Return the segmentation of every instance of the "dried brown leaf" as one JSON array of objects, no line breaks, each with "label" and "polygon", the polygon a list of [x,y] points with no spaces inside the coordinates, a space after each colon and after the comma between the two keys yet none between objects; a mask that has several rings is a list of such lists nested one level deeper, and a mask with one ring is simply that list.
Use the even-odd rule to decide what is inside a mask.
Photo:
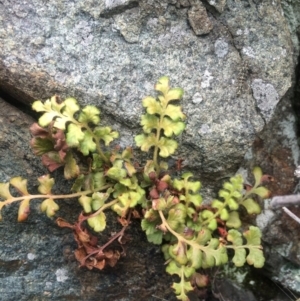
[{"label": "dried brown leaf", "polygon": [[87,255],[85,249],[83,247],[79,247],[81,248],[76,249],[74,253],[75,257],[76,258],[78,262],[83,263],[84,266],[85,262],[85,259]]},{"label": "dried brown leaf", "polygon": [[74,229],[74,225],[73,225],[69,223],[63,219],[62,218],[58,218],[57,217],[56,222],[59,227],[65,228],[64,227],[72,229]]},{"label": "dried brown leaf", "polygon": [[261,178],[261,183],[272,182],[274,181],[274,177],[266,174],[264,174]]},{"label": "dried brown leaf", "polygon": [[104,269],[106,262],[106,260],[104,259],[100,261],[96,261],[98,262],[94,265],[93,264],[93,268],[96,268],[100,270]]},{"label": "dried brown leaf", "polygon": [[126,218],[122,217],[119,217],[117,218],[119,223],[124,227],[129,225],[130,221],[129,223],[128,220]]},{"label": "dried brown leaf", "polygon": [[135,209],[133,210],[132,211],[133,218],[140,219],[141,217],[140,213]]}]

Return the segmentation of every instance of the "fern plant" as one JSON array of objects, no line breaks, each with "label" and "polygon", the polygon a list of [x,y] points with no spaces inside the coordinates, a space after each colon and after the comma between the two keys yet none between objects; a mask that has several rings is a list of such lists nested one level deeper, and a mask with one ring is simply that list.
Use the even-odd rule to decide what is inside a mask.
[{"label": "fern plant", "polygon": [[[261,211],[255,197],[266,198],[270,192],[261,185],[265,178],[259,168],[254,169],[255,184],[245,189],[242,176],[238,175],[225,182],[217,198],[209,204],[203,204],[200,192],[201,182],[193,180],[193,174],[189,172],[183,173],[179,179],[175,177],[165,160],[176,151],[178,144],[174,137],[180,135],[185,129],[185,116],[177,103],[183,97],[183,89],[169,87],[169,77],[161,77],[155,86],[158,96],[145,98],[142,103],[147,112],[141,116],[142,133],[135,137],[136,144],[144,152],[151,152],[152,156],[144,165],[135,163],[132,148],[121,149],[109,149],[109,144],[118,137],[118,133],[107,126],[100,126],[100,110],[93,106],[88,105],[81,110],[75,98],[68,98],[61,102],[57,96],[43,102],[39,101],[34,102],[32,108],[42,114],[38,122],[32,125],[30,129],[33,136],[31,143],[34,153],[42,158],[42,162],[51,172],[62,166],[65,178],[74,180],[70,194],[58,195],[51,193],[56,180],[49,175],[39,177],[39,194],[30,194],[27,189],[27,180],[20,177],[14,177],[7,183],[0,183],[0,209],[14,202],[19,202],[18,221],[25,221],[30,211],[30,201],[34,199],[42,199],[40,209],[50,217],[56,216],[59,206],[57,200],[62,199],[77,198],[83,211],[79,213],[77,222],[73,225],[59,217],[56,221],[59,226],[72,228],[78,247],[74,254],[82,267],[102,269],[107,265],[114,266],[124,253],[123,246],[126,241],[125,233],[132,217],[139,217],[149,242],[161,245],[166,262],[166,273],[178,275],[179,282],[172,284],[178,300],[189,301],[188,292],[208,284],[201,272],[205,269],[226,264],[231,259],[234,264],[239,267],[247,263],[258,268],[263,267],[264,259],[261,244],[261,231],[253,226],[241,233],[240,207],[244,208],[248,214],[257,214]],[[101,233],[106,227],[106,213],[109,209],[115,212],[123,228],[100,247],[97,238],[90,229]],[[229,258],[228,250],[234,250],[234,257]],[[11,186],[17,191],[18,196],[12,195]]]}]

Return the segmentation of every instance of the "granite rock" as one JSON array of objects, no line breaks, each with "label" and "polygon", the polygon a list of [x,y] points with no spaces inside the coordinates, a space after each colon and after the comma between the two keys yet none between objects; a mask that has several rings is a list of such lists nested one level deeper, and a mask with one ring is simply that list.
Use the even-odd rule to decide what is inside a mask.
[{"label": "granite rock", "polygon": [[[291,85],[291,75],[293,71],[292,46],[290,33],[279,2],[263,1],[255,5],[249,5],[248,1],[228,1],[221,15],[211,10],[207,12],[200,1],[185,2],[145,0],[135,1],[50,1],[30,0],[25,3],[17,3],[6,0],[0,3],[0,42],[2,46],[0,54],[0,85],[6,92],[27,103],[35,99],[46,99],[56,93],[62,96],[74,96],[82,104],[95,104],[101,108],[106,122],[120,129],[123,136],[130,137],[135,133],[142,110],[141,99],[145,96],[153,93],[153,85],[161,75],[170,75],[172,86],[184,87],[183,108],[188,117],[187,129],[180,139],[181,146],[176,156],[186,158],[185,164],[194,167],[203,178],[223,177],[226,173],[235,171],[255,137],[272,116],[277,101],[281,99]],[[195,34],[196,26],[191,17],[191,12],[200,7],[210,24],[211,32],[202,37]],[[260,97],[256,96],[264,86],[272,87],[272,93]],[[245,60],[250,67],[241,75]],[[267,117],[264,112],[267,105]]]}]

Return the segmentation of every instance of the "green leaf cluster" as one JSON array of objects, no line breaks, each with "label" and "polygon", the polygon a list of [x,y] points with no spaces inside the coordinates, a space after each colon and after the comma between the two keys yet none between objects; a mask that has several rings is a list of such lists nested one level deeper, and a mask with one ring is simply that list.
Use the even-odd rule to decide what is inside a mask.
[{"label": "green leaf cluster", "polygon": [[[103,269],[106,264],[113,266],[120,257],[120,251],[113,252],[113,242],[118,241],[122,246],[125,229],[130,225],[133,214],[141,219],[141,226],[149,242],[161,245],[166,262],[166,273],[179,276],[179,282],[174,282],[172,286],[178,300],[189,301],[188,294],[193,289],[193,285],[204,286],[207,282],[198,271],[226,264],[230,258],[227,250],[233,250],[232,262],[238,267],[248,264],[258,268],[263,267],[264,259],[261,244],[261,233],[257,227],[251,226],[248,230],[241,232],[242,221],[240,217],[241,208],[250,215],[260,213],[259,198],[269,197],[269,192],[262,184],[264,176],[259,168],[255,168],[253,172],[255,182],[253,186],[245,186],[241,175],[236,175],[224,183],[216,198],[210,202],[203,202],[200,192],[201,183],[189,172],[175,174],[161,158],[167,158],[174,154],[178,146],[174,137],[180,135],[185,129],[185,116],[177,102],[183,97],[183,90],[179,88],[170,88],[169,77],[161,77],[154,87],[158,94],[156,98],[149,96],[143,99],[142,104],[146,111],[141,117],[143,133],[135,137],[136,145],[146,152],[153,149],[153,156],[143,164],[137,163],[131,147],[122,150],[117,147],[110,149],[109,144],[118,137],[118,133],[109,127],[100,125],[100,110],[90,104],[81,109],[75,98],[68,98],[61,102],[57,96],[43,102],[39,101],[33,102],[33,109],[42,114],[37,124],[32,125],[31,130],[34,137],[31,144],[35,154],[42,157],[42,162],[51,172],[63,165],[65,179],[74,179],[70,194],[60,195],[52,193],[55,182],[48,174],[38,178],[38,194],[30,194],[27,189],[27,180],[20,177],[13,177],[9,183],[0,183],[0,209],[14,202],[19,202],[18,221],[25,221],[30,211],[30,201],[34,199],[42,199],[40,208],[49,217],[53,217],[59,209],[56,199],[77,199],[82,209],[74,226],[59,219],[59,223],[73,230],[79,248],[75,253],[82,266]],[[114,211],[122,227],[121,231],[113,236],[101,248],[97,244],[97,239],[89,233],[88,226],[95,232],[102,232],[110,221],[105,211],[109,209]]]},{"label": "green leaf cluster", "polygon": [[[169,263],[166,270],[171,274],[176,274],[181,278],[180,283],[174,283],[173,287],[179,300],[188,300],[187,294],[191,289],[189,281],[198,269],[204,269],[228,263],[227,249],[233,248],[238,255],[243,252],[249,252],[249,257],[246,261],[251,265],[251,258],[256,255],[259,263],[257,266],[261,265],[263,257],[261,251],[260,242],[256,241],[252,246],[248,243],[239,245],[232,244],[227,238],[226,229],[231,228],[238,233],[242,224],[239,214],[240,206],[244,207],[248,214],[260,214],[260,207],[256,199],[256,195],[264,199],[268,194],[268,190],[260,185],[262,174],[259,168],[254,168],[255,185],[247,192],[244,187],[243,178],[239,175],[231,177],[229,181],[224,183],[219,193],[219,198],[214,200],[208,205],[202,205],[202,198],[200,194],[201,182],[192,180],[192,173],[184,173],[180,179],[164,178],[159,178],[162,163],[158,161],[157,155],[158,149],[160,157],[167,157],[174,153],[177,146],[176,141],[170,137],[180,134],[184,129],[184,116],[181,111],[180,107],[175,107],[167,102],[173,98],[179,99],[180,91],[170,89],[168,79],[162,77],[155,87],[160,93],[157,100],[150,96],[143,100],[143,105],[146,109],[146,114],[141,117],[144,134],[136,136],[136,143],[144,151],[149,151],[153,146],[153,161],[148,161],[144,170],[144,177],[150,190],[150,201],[142,222],[142,228],[146,233],[148,240],[153,243],[160,244],[164,241],[169,243],[163,246],[164,257]],[[165,153],[162,145],[167,146]],[[232,260],[236,262],[236,256]],[[168,93],[174,95],[169,97]],[[221,235],[220,239],[215,237]],[[165,189],[160,189],[161,185]]]},{"label": "green leaf cluster", "polygon": [[157,211],[152,209],[148,209],[150,210],[147,210],[141,222],[141,226],[143,230],[146,233],[148,241],[155,244],[160,245],[162,244],[163,240],[164,232],[159,229],[158,225],[159,225],[161,221],[159,217],[159,215]]},{"label": "green leaf cluster", "polygon": [[172,285],[179,300],[188,300],[187,293],[193,289],[190,284],[190,280],[196,273],[197,269],[204,269],[225,264],[228,262],[227,249],[221,244],[220,244],[218,239],[212,238],[210,233],[205,230],[200,232],[193,240],[186,241],[182,240],[178,240],[177,243],[169,245],[164,245],[163,250],[166,259],[169,262],[166,269],[169,274],[177,274],[180,278],[180,283],[175,283]]},{"label": "green leaf cluster", "polygon": [[[107,147],[114,139],[118,138],[118,133],[107,126],[103,127],[99,126],[100,120],[100,110],[94,106],[88,105],[81,110],[75,98],[68,98],[61,102],[56,95],[47,100],[43,103],[42,101],[35,101],[32,106],[33,110],[44,114],[39,119],[39,125],[44,128],[50,126],[58,130],[65,132],[66,136],[66,143],[69,147],[78,149],[85,157],[91,153],[98,153],[106,163],[108,159],[101,150],[100,143],[101,141]],[[44,147],[46,149],[49,144],[49,140],[45,140],[43,145],[40,137],[39,144],[40,148]]]},{"label": "green leaf cluster", "polygon": [[[20,203],[18,213],[18,221],[22,222],[26,220],[29,214],[30,210],[30,200],[38,196],[29,194],[27,187],[27,180],[20,177],[11,178],[9,183],[0,183],[0,199],[4,199],[0,203],[0,220],[2,220],[1,211],[3,207],[17,201],[21,202]],[[42,194],[38,197],[45,197],[47,199],[42,202],[40,207],[42,211],[46,213],[48,217],[52,217],[59,208],[59,207],[50,196],[49,198],[47,197],[51,195],[51,191],[54,184],[54,179],[49,176],[50,175],[46,175],[38,178],[39,185],[37,190]],[[14,188],[16,192],[19,196],[14,197],[10,191],[10,187]]]},{"label": "green leaf cluster", "polygon": [[145,199],[145,193],[144,189],[140,186],[136,173],[137,172],[132,162],[133,157],[131,148],[127,148],[120,154],[114,153],[111,157],[112,164],[111,168],[107,170],[106,175],[109,178],[118,182],[114,185],[113,192],[113,197],[118,201],[111,207],[115,212],[122,217],[125,217],[130,209],[142,204]]},{"label": "green leaf cluster", "polygon": [[211,206],[213,210],[204,210],[202,213],[202,221],[210,230],[214,231],[217,227],[217,219],[219,218],[226,223],[227,228],[233,228],[237,229],[241,227],[242,223],[239,217],[238,211],[241,206],[245,208],[248,214],[259,214],[261,210],[260,206],[255,198],[256,197],[265,198],[269,196],[269,191],[265,187],[261,186],[262,173],[260,168],[257,167],[252,171],[255,179],[255,184],[252,188],[245,192],[244,187],[243,179],[241,175],[237,175],[233,177],[228,181],[223,184],[223,188],[219,192],[219,199],[212,200]]},{"label": "green leaf cluster", "polygon": [[238,176],[231,177],[229,181],[224,183],[222,188],[219,192],[219,199],[212,200],[211,206],[212,210],[204,210],[201,216],[204,225],[207,225],[208,229],[212,230],[212,231],[216,230],[218,225],[217,220],[219,218],[225,222],[227,227],[232,228],[238,228],[242,225],[237,211],[239,208],[239,201],[242,197],[243,187],[243,179],[240,175],[236,175]]},{"label": "green leaf cluster", "polygon": [[172,136],[177,136],[181,134],[185,128],[185,115],[183,114],[180,106],[170,103],[179,100],[183,97],[183,90],[180,88],[170,88],[169,83],[169,77],[161,77],[155,86],[155,90],[159,92],[159,95],[156,100],[154,97],[149,96],[143,99],[142,103],[146,110],[146,114],[141,116],[141,124],[143,128],[144,134],[137,135],[135,138],[136,145],[140,147],[142,151],[148,152],[150,148],[154,147],[154,160],[156,164],[158,149],[160,156],[166,158],[173,154],[179,145],[176,140],[172,139]]},{"label": "green leaf cluster", "polygon": [[[219,198],[212,201],[210,205],[203,205],[201,196],[199,192],[201,187],[200,181],[192,181],[193,174],[185,172],[180,179],[163,176],[160,180],[154,177],[154,185],[151,189],[152,205],[145,213],[142,223],[142,228],[146,233],[148,240],[153,243],[160,244],[164,241],[168,243],[162,247],[165,258],[168,263],[166,271],[171,274],[177,274],[180,278],[180,283],[174,282],[173,287],[178,300],[189,300],[187,295],[191,288],[190,282],[199,269],[205,269],[226,264],[229,259],[227,249],[233,249],[235,254],[231,261],[237,266],[241,266],[247,263],[258,268],[262,266],[264,261],[260,239],[261,234],[259,229],[252,226],[242,235],[239,230],[242,224],[239,214],[239,207],[244,206],[249,214],[256,212],[257,202],[250,204],[249,195],[259,195],[261,180],[260,176],[259,183],[247,192],[244,188],[243,179],[240,175],[235,176],[225,183],[219,193]],[[226,234],[222,235],[215,230],[224,230]],[[233,228],[227,234],[226,228]],[[255,168],[254,172],[258,173],[259,169]],[[161,185],[165,190],[160,189]],[[163,193],[158,194],[161,190]]]},{"label": "green leaf cluster", "polygon": [[[249,230],[245,231],[243,235],[238,231],[232,228],[228,233],[227,240],[232,243],[232,246],[228,246],[228,248],[233,248],[235,253],[235,254],[232,260],[234,264],[238,267],[243,266],[246,262],[250,265],[252,265],[257,268],[262,268],[264,264],[265,260],[262,250],[261,241],[261,233],[258,227],[250,226]],[[243,242],[243,236],[246,241],[246,243]]]}]

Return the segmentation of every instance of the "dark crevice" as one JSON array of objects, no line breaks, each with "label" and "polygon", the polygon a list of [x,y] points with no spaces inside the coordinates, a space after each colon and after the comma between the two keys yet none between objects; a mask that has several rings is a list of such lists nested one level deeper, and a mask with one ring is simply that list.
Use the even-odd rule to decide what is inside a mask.
[{"label": "dark crevice", "polygon": [[[294,95],[292,98],[292,105],[297,119],[296,126],[296,131],[297,137],[300,137],[300,55],[298,58],[298,63],[295,70],[295,75],[296,77],[295,82]],[[299,37],[300,39],[300,36]]]},{"label": "dark crevice", "polygon": [[109,18],[113,16],[113,15],[120,14],[125,11],[132,8],[139,6],[139,5],[138,1],[128,1],[130,2],[122,5],[118,5],[114,7],[107,9],[105,9],[102,13],[101,11],[100,17],[107,18]]},{"label": "dark crevice", "polygon": [[[39,116],[38,113],[34,112],[29,104],[28,105],[18,100],[14,97],[9,94],[2,89],[0,87],[0,98],[1,98],[6,102],[19,110],[24,113],[28,115],[37,120]],[[5,112],[1,112],[0,114],[5,114]]]}]

